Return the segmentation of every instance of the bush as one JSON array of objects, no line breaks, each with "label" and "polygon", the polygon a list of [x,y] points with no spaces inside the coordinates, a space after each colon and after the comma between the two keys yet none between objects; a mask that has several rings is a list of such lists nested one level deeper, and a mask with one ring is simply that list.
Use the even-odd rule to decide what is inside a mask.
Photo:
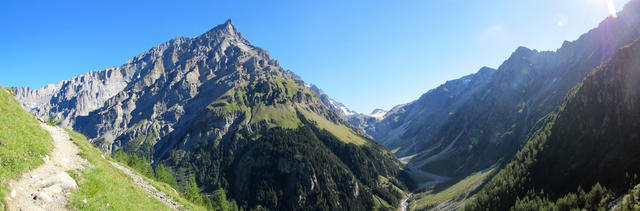
[{"label": "bush", "polygon": [[52,117],[49,117],[49,118],[46,123],[48,125],[52,126],[56,126],[58,122]]}]

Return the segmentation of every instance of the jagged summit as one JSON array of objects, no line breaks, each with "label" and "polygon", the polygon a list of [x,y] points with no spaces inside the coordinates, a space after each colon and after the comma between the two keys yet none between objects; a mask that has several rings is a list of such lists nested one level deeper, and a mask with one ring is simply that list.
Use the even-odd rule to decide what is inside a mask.
[{"label": "jagged summit", "polygon": [[216,31],[233,31],[237,32],[237,31],[235,27],[232,23],[231,19],[227,19],[225,22],[214,27],[204,34],[210,33]]},{"label": "jagged summit", "polygon": [[223,23],[216,26],[207,32],[195,38],[213,38],[222,36],[227,37],[236,37],[248,43],[248,41],[244,40],[244,39],[241,34],[232,23],[230,18],[228,20]]},{"label": "jagged summit", "polygon": [[512,56],[528,56],[533,53],[536,53],[537,51],[538,50],[533,50],[529,48],[523,46],[519,46],[512,54]]}]

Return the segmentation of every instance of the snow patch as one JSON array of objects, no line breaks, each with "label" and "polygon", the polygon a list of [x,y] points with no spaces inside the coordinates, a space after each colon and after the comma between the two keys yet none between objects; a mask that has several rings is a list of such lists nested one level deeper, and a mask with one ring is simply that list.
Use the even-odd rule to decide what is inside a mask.
[{"label": "snow patch", "polygon": [[[343,106],[338,107],[341,109],[341,110],[346,116],[355,115],[355,113],[349,110],[345,107]],[[332,103],[333,105],[333,102]]]},{"label": "snow patch", "polygon": [[388,112],[389,111],[386,111],[381,109],[377,109],[373,111],[369,116],[373,117],[377,119],[383,119]]}]

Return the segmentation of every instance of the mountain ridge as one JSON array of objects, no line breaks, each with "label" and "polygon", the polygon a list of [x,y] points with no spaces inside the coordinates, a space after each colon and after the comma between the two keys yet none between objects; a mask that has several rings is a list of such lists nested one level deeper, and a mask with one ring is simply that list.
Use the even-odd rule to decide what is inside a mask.
[{"label": "mountain ridge", "polygon": [[[271,209],[298,209],[305,207],[329,209],[392,209],[397,206],[404,193],[404,184],[400,181],[401,165],[394,156],[343,119],[324,103],[331,102],[329,97],[323,99],[308,89],[307,84],[291,71],[285,70],[262,49],[254,46],[244,39],[233,25],[228,21],[194,38],[176,38],[152,48],[129,60],[123,65],[131,79],[123,88],[86,115],[74,115],[65,123],[86,135],[93,144],[108,152],[124,151],[165,166],[183,186],[195,180],[205,195],[222,188],[229,191],[229,196],[245,209],[264,207]],[[70,105],[74,98],[64,98],[54,105]],[[87,88],[86,93],[94,93],[92,87],[80,84],[77,89]],[[22,97],[26,104],[36,97]],[[49,115],[61,115],[50,109]],[[284,177],[288,182],[282,183]]]},{"label": "mountain ridge", "polygon": [[[446,177],[463,178],[468,175],[509,159],[520,147],[523,139],[535,125],[536,121],[559,105],[567,92],[578,83],[595,67],[610,58],[617,49],[631,42],[640,36],[640,12],[640,1],[631,0],[616,18],[606,18],[597,27],[582,35],[574,41],[566,41],[557,51],[539,51],[520,46],[498,68],[492,76],[486,78],[481,87],[474,87],[476,91],[467,99],[460,102],[460,107],[447,112],[439,111],[440,116],[452,115],[436,124],[432,121],[411,121],[399,119],[394,113],[404,112],[421,99],[394,107],[381,121],[361,118],[356,120],[350,119],[351,124],[362,126],[376,140],[389,148],[422,171]],[[413,109],[412,113],[434,111],[431,109]],[[420,130],[406,130],[410,125]],[[379,131],[383,131],[384,136],[376,135]],[[435,101],[434,97],[424,101]]]},{"label": "mountain ridge", "polygon": [[[637,155],[632,149],[637,149],[638,125],[638,111],[639,100],[637,88],[640,81],[639,63],[637,59],[640,55],[640,41],[636,41],[618,50],[611,59],[591,71],[586,78],[569,92],[562,104],[540,122],[543,126],[531,135],[524,148],[487,185],[466,209],[477,210],[487,208],[504,209],[543,206],[551,209],[583,208],[588,206],[592,209],[627,203],[622,201],[614,201],[615,197],[622,195],[639,182],[631,176],[639,173]],[[584,192],[581,187],[593,187],[590,192],[604,190],[603,194],[589,197],[598,197],[590,201],[584,201]],[[542,191],[546,194],[536,194]],[[548,203],[539,203],[544,200]]]}]

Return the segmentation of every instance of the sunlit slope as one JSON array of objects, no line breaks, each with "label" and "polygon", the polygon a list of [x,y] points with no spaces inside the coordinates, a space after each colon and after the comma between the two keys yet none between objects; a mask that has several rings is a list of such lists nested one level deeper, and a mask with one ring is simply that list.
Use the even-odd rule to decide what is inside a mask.
[{"label": "sunlit slope", "polygon": [[497,174],[483,189],[477,196],[476,200],[466,208],[475,210],[483,210],[487,208],[498,210],[505,210],[511,208],[522,209],[545,206],[552,208],[582,208],[593,209],[604,206],[639,182],[636,175],[640,174],[640,156],[637,152],[640,146],[640,44],[637,40],[632,45],[620,49],[611,60],[599,66],[581,83],[572,89],[565,99],[564,103],[540,122],[543,126],[530,137],[525,146],[506,167]]},{"label": "sunlit slope", "polygon": [[53,148],[52,139],[49,133],[41,128],[38,121],[32,115],[27,112],[13,99],[13,95],[10,91],[0,87],[0,196],[2,203],[0,208],[4,207],[4,195],[8,190],[6,186],[8,179],[16,178],[26,171],[36,167],[44,162],[42,158],[50,152]]}]

